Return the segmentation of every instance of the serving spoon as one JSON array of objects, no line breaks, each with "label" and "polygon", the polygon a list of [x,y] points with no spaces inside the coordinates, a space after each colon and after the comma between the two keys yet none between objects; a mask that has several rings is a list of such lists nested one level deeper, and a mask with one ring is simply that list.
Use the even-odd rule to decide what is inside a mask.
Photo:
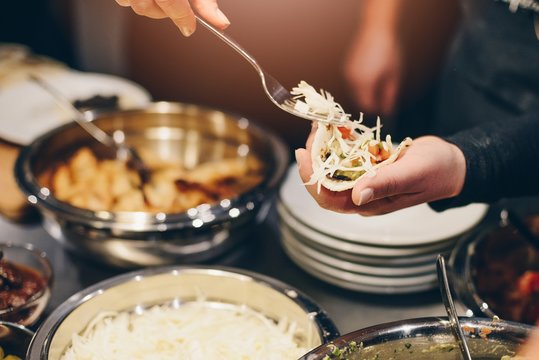
[{"label": "serving spoon", "polygon": [[465,360],[472,360],[470,352],[463,332],[459,321],[458,316],[451,294],[445,261],[444,257],[442,255],[438,255],[437,260],[437,272],[440,289],[445,308],[448,315],[450,326],[459,346],[462,357]]},{"label": "serving spoon", "polygon": [[34,74],[30,74],[29,77],[32,81],[48,93],[63,110],[73,115],[73,119],[95,139],[106,146],[114,149],[117,158],[122,161],[126,162],[127,165],[138,173],[142,183],[146,183],[149,179],[150,175],[150,170],[144,163],[137,151],[132,147],[127,145],[123,140],[119,141],[114,137],[110,135],[95,125],[87,116],[88,112],[83,112],[73,105],[69,99],[59,91],[44,80]]}]

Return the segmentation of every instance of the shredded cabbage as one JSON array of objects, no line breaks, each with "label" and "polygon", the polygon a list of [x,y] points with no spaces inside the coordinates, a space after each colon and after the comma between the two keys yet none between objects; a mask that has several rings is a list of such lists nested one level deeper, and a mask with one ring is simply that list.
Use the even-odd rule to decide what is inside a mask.
[{"label": "shredded cabbage", "polygon": [[317,144],[320,148],[313,149],[313,173],[306,185],[317,184],[319,193],[325,179],[354,182],[363,176],[374,176],[376,168],[395,161],[403,148],[409,146],[413,141],[409,138],[404,139],[399,146],[394,148],[390,134],[386,136],[385,140],[381,140],[381,124],[380,117],[377,117],[376,126],[371,128],[363,124],[363,112],[358,120],[353,120],[334,99],[330,93],[321,89],[319,93],[310,85],[302,80],[299,85],[293,88],[291,92],[296,103],[295,110],[304,114],[325,116],[328,121],[332,120],[332,124],[318,123],[327,128],[328,138],[323,145]]},{"label": "shredded cabbage", "polygon": [[60,360],[147,359],[171,360],[176,359],[204,360],[209,359],[275,360],[296,359],[309,350],[298,345],[295,339],[301,332],[296,323],[283,319],[276,322],[249,307],[223,304],[209,303],[202,301],[182,303],[178,307],[161,305],[152,307],[142,312],[104,312],[94,319],[81,334],[73,334],[71,344]]}]

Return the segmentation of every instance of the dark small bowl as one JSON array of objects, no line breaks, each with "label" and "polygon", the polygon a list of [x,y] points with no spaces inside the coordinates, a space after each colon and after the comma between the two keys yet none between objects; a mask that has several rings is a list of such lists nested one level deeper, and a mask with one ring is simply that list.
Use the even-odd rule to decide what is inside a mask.
[{"label": "dark small bowl", "polygon": [[[526,297],[521,295],[517,285],[520,279],[528,270],[539,271],[539,254],[513,226],[504,222],[484,228],[471,236],[461,239],[451,254],[450,261],[452,284],[459,299],[468,309],[468,315],[492,317],[497,316],[502,319],[530,324],[534,324],[538,320],[537,303],[536,298],[538,294]],[[533,216],[525,219],[527,225],[533,233],[539,234],[539,216]]]},{"label": "dark small bowl", "polygon": [[24,359],[28,348],[34,334],[32,331],[21,325],[13,323],[0,321],[0,345],[4,353],[4,356],[10,355],[14,355]]},{"label": "dark small bowl", "polygon": [[22,305],[9,307],[0,309],[0,321],[4,321],[29,326],[33,325],[41,315],[45,309],[50,299],[53,276],[52,268],[44,252],[35,248],[32,244],[28,244],[0,243],[0,249],[3,253],[3,259],[11,263],[32,271],[36,273],[43,278],[44,286],[42,290],[36,293],[29,298]]}]

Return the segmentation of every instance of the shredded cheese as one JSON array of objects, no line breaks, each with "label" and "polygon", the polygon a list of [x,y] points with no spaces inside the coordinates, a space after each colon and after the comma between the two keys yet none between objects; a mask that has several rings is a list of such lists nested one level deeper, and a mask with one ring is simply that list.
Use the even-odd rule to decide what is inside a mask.
[{"label": "shredded cheese", "polygon": [[326,178],[335,181],[346,181],[351,182],[351,188],[354,182],[363,176],[374,176],[376,168],[395,161],[403,148],[409,146],[413,140],[407,138],[397,147],[393,146],[390,135],[386,136],[385,140],[381,140],[381,124],[380,117],[377,117],[376,126],[371,128],[363,124],[363,112],[358,120],[353,120],[334,99],[329,92],[322,90],[318,92],[303,80],[291,92],[297,105],[296,110],[308,115],[320,115],[333,122],[329,124],[318,123],[326,128],[327,139],[323,139],[323,144],[313,144],[313,169],[313,173],[306,185],[317,184],[319,193]]},{"label": "shredded cheese", "polygon": [[215,306],[203,301],[196,301],[174,306],[162,305],[152,307],[142,312],[104,312],[94,319],[81,334],[74,334],[70,346],[60,360],[157,359],[161,360],[176,359],[205,360],[209,359],[258,360],[273,360],[296,359],[309,350],[299,346],[295,340],[298,330],[295,323],[282,319],[276,323],[262,314],[246,306],[226,305]]}]

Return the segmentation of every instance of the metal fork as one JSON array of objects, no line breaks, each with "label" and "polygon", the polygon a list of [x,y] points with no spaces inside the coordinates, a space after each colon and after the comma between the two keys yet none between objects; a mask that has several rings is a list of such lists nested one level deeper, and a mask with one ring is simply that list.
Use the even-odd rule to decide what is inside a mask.
[{"label": "metal fork", "polygon": [[272,102],[281,109],[293,115],[312,121],[338,125],[342,124],[341,117],[335,117],[330,119],[326,116],[312,113],[306,114],[295,110],[296,100],[290,92],[278,81],[261,67],[253,56],[246,51],[241,45],[228,35],[215,28],[200,17],[196,16],[197,21],[224,42],[231,47],[246,59],[254,68],[260,77],[265,93]]}]

